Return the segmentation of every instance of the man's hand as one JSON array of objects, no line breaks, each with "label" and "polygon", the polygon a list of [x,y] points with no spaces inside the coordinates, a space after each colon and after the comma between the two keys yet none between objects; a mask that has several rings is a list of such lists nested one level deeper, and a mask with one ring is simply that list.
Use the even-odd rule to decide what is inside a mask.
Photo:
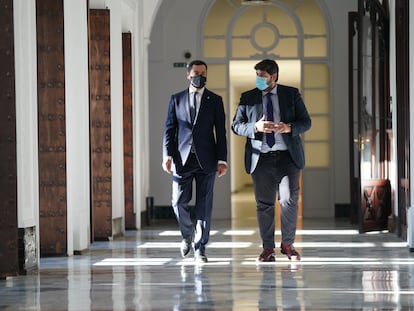
[{"label": "man's hand", "polygon": [[266,121],[265,119],[265,115],[263,115],[261,119],[255,123],[255,126],[256,132],[271,133],[275,131],[276,129],[276,124],[272,121]]},{"label": "man's hand", "polygon": [[169,174],[171,174],[171,168],[172,162],[171,158],[166,157],[166,158],[163,159],[162,167],[164,171],[168,173]]},{"label": "man's hand", "polygon": [[220,177],[224,176],[227,172],[227,165],[223,163],[219,163],[218,166],[217,170],[218,174],[217,172],[218,177]]},{"label": "man's hand", "polygon": [[278,133],[291,133],[291,126],[290,124],[282,123],[284,122],[279,122],[279,123],[275,125],[275,131]]},{"label": "man's hand", "polygon": [[265,115],[263,115],[263,116],[260,120],[255,123],[255,126],[256,132],[270,133],[274,132],[281,133],[291,133],[291,125],[283,122],[275,123],[272,121],[266,121],[265,119]]}]

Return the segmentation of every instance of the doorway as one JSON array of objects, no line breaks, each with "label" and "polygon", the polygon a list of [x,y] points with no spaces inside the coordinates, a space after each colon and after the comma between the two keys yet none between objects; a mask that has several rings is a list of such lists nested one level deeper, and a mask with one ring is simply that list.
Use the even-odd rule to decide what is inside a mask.
[{"label": "doorway", "polygon": [[360,0],[358,4],[358,12],[349,13],[349,109],[350,121],[349,127],[350,133],[350,181],[352,210],[351,215],[351,221],[359,224],[359,232],[383,230],[388,228],[388,219],[391,214],[391,185],[390,187],[392,125],[389,98],[389,73],[388,10],[385,2]]}]

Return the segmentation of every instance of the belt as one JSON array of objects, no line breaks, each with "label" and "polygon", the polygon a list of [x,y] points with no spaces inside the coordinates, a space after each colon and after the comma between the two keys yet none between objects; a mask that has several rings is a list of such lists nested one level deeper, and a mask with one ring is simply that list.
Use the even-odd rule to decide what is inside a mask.
[{"label": "belt", "polygon": [[277,150],[275,151],[270,151],[265,153],[261,153],[261,155],[267,156],[271,156],[280,155],[284,153],[288,152],[288,150]]}]

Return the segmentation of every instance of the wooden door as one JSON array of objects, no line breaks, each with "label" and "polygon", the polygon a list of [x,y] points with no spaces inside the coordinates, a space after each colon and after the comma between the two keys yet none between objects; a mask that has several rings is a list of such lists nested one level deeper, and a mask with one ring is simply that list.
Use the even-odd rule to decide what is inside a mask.
[{"label": "wooden door", "polygon": [[124,132],[123,130],[124,138],[124,170],[125,208],[125,228],[135,230],[136,226],[134,204],[134,192],[133,155],[133,94],[132,65],[132,48],[131,50],[132,38],[131,33],[122,33],[123,59],[123,122]]},{"label": "wooden door", "polygon": [[110,82],[110,11],[103,9],[89,9],[89,67],[90,101],[90,135],[91,169],[91,217],[92,241],[99,240],[106,240],[112,237],[112,181],[111,158],[111,105]]},{"label": "wooden door", "polygon": [[351,221],[359,223],[360,232],[388,229],[388,219],[391,214],[391,193],[389,177],[391,154],[390,150],[392,133],[390,105],[389,98],[389,72],[388,7],[386,1],[380,2],[376,0],[359,0],[358,7],[358,12],[349,14],[349,70],[350,146],[350,165],[351,207]]},{"label": "wooden door", "polygon": [[18,246],[17,201],[17,168],[16,145],[16,103],[15,96],[14,43],[13,0],[0,0],[0,52],[0,160],[0,248],[0,279],[13,275],[18,274]]},{"label": "wooden door", "polygon": [[38,118],[39,160],[39,194],[40,256],[58,256],[67,254],[67,208],[66,175],[66,132],[65,109],[65,77],[64,54],[64,23],[63,0],[36,0],[37,51],[38,83]]}]

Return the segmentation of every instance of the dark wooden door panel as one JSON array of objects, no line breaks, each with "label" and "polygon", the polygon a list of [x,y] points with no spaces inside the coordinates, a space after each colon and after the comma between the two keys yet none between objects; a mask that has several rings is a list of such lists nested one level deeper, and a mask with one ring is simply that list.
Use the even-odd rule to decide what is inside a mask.
[{"label": "dark wooden door panel", "polygon": [[18,240],[17,217],[17,168],[16,145],[16,116],[14,56],[14,37],[13,14],[13,0],[0,0],[0,190],[0,280],[8,276],[18,274]]},{"label": "dark wooden door panel", "polygon": [[41,256],[58,256],[67,254],[67,209],[66,186],[66,147],[65,94],[64,47],[64,35],[63,0],[36,0],[36,7],[38,86],[38,127],[39,149],[39,198],[40,252]]},{"label": "dark wooden door panel", "polygon": [[133,177],[134,179],[133,170],[133,112],[132,105],[133,101],[132,86],[132,66],[131,33],[122,33],[123,55],[123,120],[124,132],[123,130],[124,138],[124,172],[125,204],[125,229],[136,229],[136,227],[133,194]]},{"label": "dark wooden door panel", "polygon": [[391,212],[391,188],[389,180],[368,180],[366,181],[362,181],[362,204],[361,209],[363,226],[364,232],[375,230],[386,230],[388,227],[388,218]]},{"label": "dark wooden door panel", "polygon": [[112,189],[111,152],[111,121],[110,78],[110,17],[109,10],[94,10],[89,10],[89,56],[90,100],[90,133],[91,155],[91,204],[92,226],[92,240],[106,240],[112,236]]}]

